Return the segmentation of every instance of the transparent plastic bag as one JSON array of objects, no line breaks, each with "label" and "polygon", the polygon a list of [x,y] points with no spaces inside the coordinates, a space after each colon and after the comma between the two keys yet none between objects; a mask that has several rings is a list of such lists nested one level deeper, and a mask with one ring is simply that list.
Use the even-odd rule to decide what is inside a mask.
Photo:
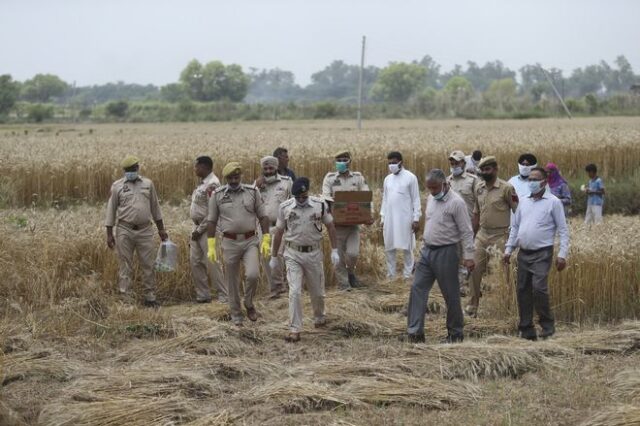
[{"label": "transparent plastic bag", "polygon": [[178,254],[177,245],[172,242],[172,241],[168,240],[161,243],[160,247],[159,247],[154,267],[157,272],[171,272],[175,271],[177,264],[177,258]]}]

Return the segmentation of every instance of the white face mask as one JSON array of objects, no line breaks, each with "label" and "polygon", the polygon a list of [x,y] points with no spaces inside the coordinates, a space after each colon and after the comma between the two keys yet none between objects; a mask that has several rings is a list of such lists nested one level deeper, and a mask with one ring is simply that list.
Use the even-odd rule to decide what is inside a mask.
[{"label": "white face mask", "polygon": [[461,175],[464,171],[464,170],[462,167],[458,166],[456,167],[454,167],[450,168],[451,173],[455,176],[457,176]]},{"label": "white face mask", "polygon": [[132,182],[138,179],[138,171],[133,171],[129,172],[124,172],[125,178],[127,181],[131,181]]},{"label": "white face mask", "polygon": [[520,175],[524,177],[528,177],[530,174],[532,169],[536,167],[536,165],[526,166],[519,164],[518,163],[519,173]]},{"label": "white face mask", "polygon": [[389,170],[392,174],[397,174],[400,170],[400,163],[396,163],[398,164],[388,164]]}]

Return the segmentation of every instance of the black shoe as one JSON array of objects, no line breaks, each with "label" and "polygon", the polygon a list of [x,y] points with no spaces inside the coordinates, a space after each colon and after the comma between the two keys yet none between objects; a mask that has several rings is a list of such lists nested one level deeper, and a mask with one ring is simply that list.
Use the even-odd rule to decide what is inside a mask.
[{"label": "black shoe", "polygon": [[546,331],[540,334],[542,335],[538,336],[543,340],[546,340],[550,338],[555,334],[555,330],[550,330],[552,331]]},{"label": "black shoe", "polygon": [[463,335],[447,335],[447,337],[440,342],[444,344],[462,343],[464,339]]},{"label": "black shoe", "polygon": [[407,336],[407,339],[409,343],[423,343],[427,340],[425,340],[425,335],[423,334],[413,334],[409,333]]},{"label": "black shoe", "polygon": [[538,338],[536,334],[521,334],[521,338],[522,338],[526,340],[533,341],[537,341]]},{"label": "black shoe", "polygon": [[160,304],[155,300],[145,300],[143,303],[145,307],[155,308],[159,308],[160,306]]},{"label": "black shoe", "polygon": [[362,283],[359,281],[353,272],[349,272],[348,275],[348,277],[349,285],[353,288],[363,287]]},{"label": "black shoe", "polygon": [[206,298],[208,299],[197,299],[196,302],[200,304],[206,304],[211,303],[212,299],[210,298]]}]

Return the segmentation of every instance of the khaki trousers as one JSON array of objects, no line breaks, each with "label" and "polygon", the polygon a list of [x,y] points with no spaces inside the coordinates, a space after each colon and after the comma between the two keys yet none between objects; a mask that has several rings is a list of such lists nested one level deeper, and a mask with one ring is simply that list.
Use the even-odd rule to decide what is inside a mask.
[{"label": "khaki trousers", "polygon": [[[196,241],[190,240],[190,263],[193,280],[196,292],[196,299],[200,301],[212,299],[209,284],[209,278],[216,288],[218,300],[228,302],[227,286],[224,279],[220,262],[212,262],[207,258],[208,250],[208,238],[206,232]],[[219,244],[217,244],[217,250],[218,260],[220,256]]]},{"label": "khaki trousers", "polygon": [[481,296],[481,284],[482,278],[486,270],[488,261],[490,256],[490,247],[496,247],[500,254],[504,253],[506,241],[509,235],[509,227],[505,228],[489,229],[481,228],[476,236],[475,243],[475,268],[472,273],[471,277],[471,281],[469,306],[475,309],[479,306],[479,300]]},{"label": "khaki trousers", "polygon": [[[261,256],[262,261],[269,285],[271,295],[276,295],[286,288],[285,275],[285,261],[283,256],[285,243],[283,239],[278,252],[278,264],[276,268],[272,269],[270,268],[268,260],[265,260],[263,256]],[[269,232],[273,241],[276,230],[275,226],[271,226]]]},{"label": "khaki trousers", "polygon": [[143,229],[134,230],[120,225],[116,229],[116,249],[118,256],[119,271],[118,272],[118,281],[120,293],[125,294],[129,293],[133,276],[133,262],[134,250],[137,254],[142,274],[142,279],[144,287],[145,300],[150,301],[156,301],[155,291],[156,287],[154,271],[155,252],[154,235],[153,227],[150,225]]},{"label": "khaki trousers", "polygon": [[359,226],[355,225],[356,226],[336,226],[336,230],[338,250],[340,261],[336,268],[336,274],[340,288],[349,287],[348,273],[353,273],[358,259],[359,253],[360,239]]},{"label": "khaki trousers", "polygon": [[244,263],[245,275],[244,298],[244,306],[248,309],[253,307],[253,299],[256,292],[259,275],[259,242],[258,237],[254,236],[245,240],[234,240],[227,238],[222,238],[223,258],[225,269],[225,275],[227,279],[227,285],[229,301],[229,305],[232,321],[237,324],[244,322],[240,304],[240,263]]},{"label": "khaki trousers", "polygon": [[325,287],[323,261],[323,254],[321,248],[308,253],[302,253],[287,247],[284,253],[284,257],[286,264],[288,283],[289,281],[289,315],[290,331],[298,333],[302,331],[303,320],[302,285],[304,277],[310,296],[315,323],[320,323],[324,321],[325,317]]}]

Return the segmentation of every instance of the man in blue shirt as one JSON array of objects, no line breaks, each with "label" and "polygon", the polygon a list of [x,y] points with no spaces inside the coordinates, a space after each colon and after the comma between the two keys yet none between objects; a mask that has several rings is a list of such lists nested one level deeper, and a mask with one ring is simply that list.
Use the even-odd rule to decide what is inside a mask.
[{"label": "man in blue shirt", "polygon": [[273,155],[274,157],[278,158],[279,163],[277,173],[281,175],[290,177],[292,181],[296,181],[296,176],[292,169],[288,168],[289,161],[288,150],[282,147],[279,147],[274,150]]},{"label": "man in blue shirt", "polygon": [[593,223],[598,224],[602,222],[602,213],[605,189],[602,179],[597,174],[597,166],[594,164],[590,164],[585,167],[585,170],[588,174],[590,179],[585,189],[587,196],[587,208],[585,218],[585,224],[589,224]]},{"label": "man in blue shirt", "polygon": [[558,234],[560,242],[556,265],[559,272],[566,268],[566,260],[569,249],[569,233],[561,201],[547,189],[547,172],[542,168],[535,167],[528,178],[529,195],[520,199],[520,203],[512,221],[503,259],[506,264],[510,263],[510,258],[515,248],[519,248],[517,260],[517,297],[520,320],[518,327],[522,338],[535,341],[538,337],[533,322],[533,310],[537,312],[542,330],[540,337],[547,338],[555,333],[554,319],[550,307],[548,284],[548,275],[552,265],[555,235]]}]

